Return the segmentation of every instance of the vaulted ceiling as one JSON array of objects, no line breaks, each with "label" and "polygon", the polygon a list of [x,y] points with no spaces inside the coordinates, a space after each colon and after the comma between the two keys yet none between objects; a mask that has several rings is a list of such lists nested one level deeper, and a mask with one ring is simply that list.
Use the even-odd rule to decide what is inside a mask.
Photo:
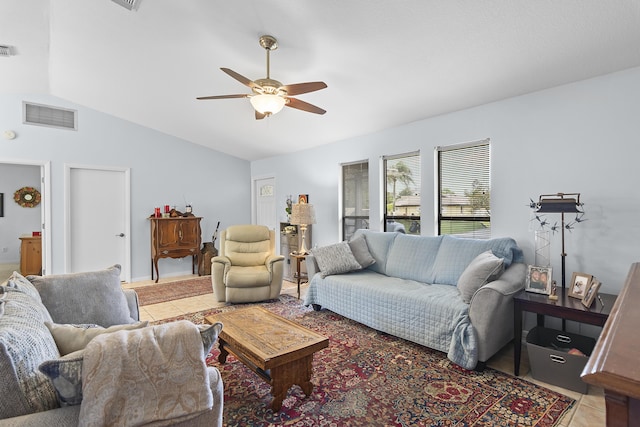
[{"label": "vaulted ceiling", "polygon": [[[0,5],[0,45],[10,45],[13,56],[0,58],[0,93],[45,93],[242,158],[253,160],[321,145],[442,114],[629,68],[640,66],[640,0],[474,0],[238,0],[140,0],[137,11],[129,11],[110,0],[1,0]],[[286,84],[322,80],[329,88],[296,97],[328,110],[323,116],[288,108],[273,116],[257,122],[248,99],[196,101],[197,96],[250,93],[250,89],[219,70],[225,66],[253,80],[266,77],[265,51],[257,42],[263,33],[277,37],[279,48],[271,53],[271,77]]]}]

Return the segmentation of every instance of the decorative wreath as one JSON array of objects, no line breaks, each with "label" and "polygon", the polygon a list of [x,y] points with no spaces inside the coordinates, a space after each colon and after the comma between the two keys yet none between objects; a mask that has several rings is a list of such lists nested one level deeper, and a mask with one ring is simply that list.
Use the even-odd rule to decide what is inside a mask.
[{"label": "decorative wreath", "polygon": [[41,200],[41,196],[40,192],[36,189],[32,187],[23,187],[14,192],[14,201],[18,204],[23,207],[29,208],[33,208],[39,204]]}]

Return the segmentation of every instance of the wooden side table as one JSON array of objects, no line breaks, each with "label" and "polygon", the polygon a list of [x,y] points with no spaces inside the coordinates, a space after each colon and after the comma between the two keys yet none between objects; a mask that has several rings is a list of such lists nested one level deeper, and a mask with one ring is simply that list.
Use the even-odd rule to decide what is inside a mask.
[{"label": "wooden side table", "polygon": [[301,280],[306,279],[308,282],[308,277],[305,273],[304,276],[301,272],[301,262],[306,259],[307,254],[290,253],[290,257],[296,260],[296,266],[297,288],[297,295],[300,300],[300,288]]},{"label": "wooden side table", "polygon": [[545,295],[522,291],[514,297],[514,375],[518,377],[519,371],[521,354],[522,326],[523,311],[537,313],[537,325],[543,328],[545,315],[559,318],[565,320],[570,320],[598,326],[604,326],[616,300],[617,295],[598,293],[604,303],[604,307],[597,297],[590,308],[585,307],[579,299],[569,297],[566,292],[558,295],[558,301],[551,300]]}]

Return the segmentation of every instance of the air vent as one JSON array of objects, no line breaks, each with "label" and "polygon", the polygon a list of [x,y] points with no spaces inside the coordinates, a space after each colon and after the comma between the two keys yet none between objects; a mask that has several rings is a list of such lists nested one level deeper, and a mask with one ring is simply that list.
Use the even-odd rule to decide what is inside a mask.
[{"label": "air vent", "polygon": [[68,109],[37,104],[25,102],[23,102],[23,124],[51,127],[62,129],[77,130],[77,111]]},{"label": "air vent", "polygon": [[111,0],[115,3],[131,11],[136,11],[138,8],[141,0]]},{"label": "air vent", "polygon": [[0,57],[7,57],[12,56],[12,50],[10,46],[6,45],[0,45]]}]

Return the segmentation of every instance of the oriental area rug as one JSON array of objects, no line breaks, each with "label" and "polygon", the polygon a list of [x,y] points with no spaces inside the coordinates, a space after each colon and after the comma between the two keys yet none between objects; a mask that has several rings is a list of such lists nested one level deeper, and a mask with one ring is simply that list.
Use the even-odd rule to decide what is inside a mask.
[{"label": "oriental area rug", "polygon": [[140,306],[155,304],[169,301],[212,293],[212,287],[211,276],[200,277],[166,283],[142,286],[133,288],[138,295]]},{"label": "oriental area rug", "polygon": [[[231,355],[223,366],[217,361],[218,349],[215,345],[206,361],[219,369],[224,383],[224,425],[229,426],[434,426],[555,426],[567,410],[575,403],[573,399],[513,376],[488,368],[481,372],[465,370],[451,363],[443,353],[379,332],[327,310],[315,312],[293,297],[284,294],[279,300],[257,304],[271,311],[328,337],[330,341],[329,347],[314,354],[312,381],[315,387],[308,398],[297,385],[290,389],[280,411],[275,414],[269,407],[271,398],[269,385]],[[204,317],[212,313],[240,309],[250,305],[241,304],[185,315],[155,323],[186,319],[198,324],[204,323]]]}]

